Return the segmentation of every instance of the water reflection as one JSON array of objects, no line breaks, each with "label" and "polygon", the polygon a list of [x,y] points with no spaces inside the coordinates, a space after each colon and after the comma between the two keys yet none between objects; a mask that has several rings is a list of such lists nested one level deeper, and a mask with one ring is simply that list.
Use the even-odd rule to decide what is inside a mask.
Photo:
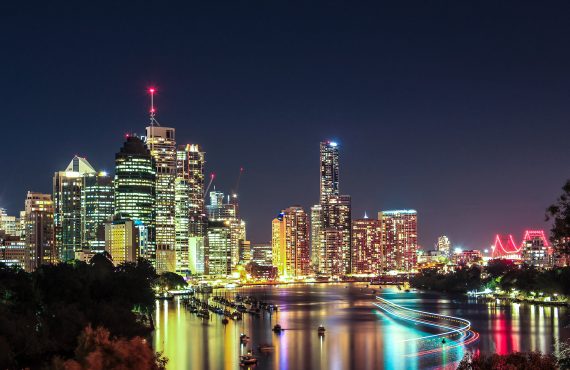
[{"label": "water reflection", "polygon": [[[434,333],[429,328],[402,322],[379,312],[373,304],[375,295],[363,285],[325,284],[243,288],[218,294],[232,296],[238,292],[242,295],[253,295],[279,305],[280,311],[271,315],[265,313],[260,319],[245,314],[242,321],[231,321],[224,326],[219,316],[213,314],[209,320],[203,320],[188,312],[177,300],[157,302],[155,321],[154,346],[169,358],[168,369],[239,369],[239,355],[252,349],[259,361],[255,369],[293,369],[298,370],[339,369],[397,369],[452,368],[463,355],[463,348],[455,348],[424,356],[405,356],[425,349],[421,342],[403,340]],[[556,337],[568,338],[570,334],[567,328],[567,309],[560,307],[541,307],[522,304],[504,305],[493,303],[483,303],[425,293],[406,293],[390,288],[379,291],[383,297],[405,307],[466,318],[472,322],[472,326],[482,337],[470,349],[501,353],[530,350],[553,351]],[[256,348],[261,344],[274,345],[274,351],[261,353]],[[245,333],[251,338],[249,343],[242,345],[239,339],[240,333]],[[280,334],[273,333],[271,329],[278,322],[285,330]],[[324,337],[318,335],[317,327],[322,324],[327,329]]]}]

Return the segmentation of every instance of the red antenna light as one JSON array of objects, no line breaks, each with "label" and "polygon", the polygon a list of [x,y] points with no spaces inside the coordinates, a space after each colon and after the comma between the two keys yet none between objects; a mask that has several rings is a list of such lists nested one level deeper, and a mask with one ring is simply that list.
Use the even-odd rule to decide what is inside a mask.
[{"label": "red antenna light", "polygon": [[158,123],[155,118],[156,108],[155,110],[154,103],[154,95],[156,91],[157,90],[153,87],[151,87],[147,90],[150,94],[151,99],[150,110],[149,109],[150,115],[151,126],[152,125],[158,124]]}]

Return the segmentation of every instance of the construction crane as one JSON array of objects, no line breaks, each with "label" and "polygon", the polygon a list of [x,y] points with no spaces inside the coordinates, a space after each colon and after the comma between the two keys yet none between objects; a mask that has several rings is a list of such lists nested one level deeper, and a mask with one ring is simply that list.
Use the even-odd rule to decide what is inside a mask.
[{"label": "construction crane", "polygon": [[238,194],[240,182],[240,181],[245,168],[241,167],[240,168],[239,174],[237,179],[236,184],[233,191],[232,192],[232,201],[237,203]]},{"label": "construction crane", "polygon": [[207,198],[206,197],[211,186],[213,182],[215,177],[215,173],[211,173],[210,176],[210,180],[204,192],[203,197],[203,198]]}]

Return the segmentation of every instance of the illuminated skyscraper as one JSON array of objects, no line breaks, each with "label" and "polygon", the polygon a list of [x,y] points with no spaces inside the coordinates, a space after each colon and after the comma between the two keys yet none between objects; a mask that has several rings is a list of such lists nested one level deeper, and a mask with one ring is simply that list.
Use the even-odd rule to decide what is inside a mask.
[{"label": "illuminated skyscraper", "polygon": [[158,272],[167,271],[175,272],[176,268],[175,237],[175,189],[176,167],[176,152],[175,129],[167,127],[156,126],[152,121],[151,125],[146,128],[146,144],[155,162],[156,174],[156,268]]},{"label": "illuminated skyscraper", "polygon": [[97,173],[85,158],[75,156],[64,171],[59,171],[55,173],[53,180],[53,198],[55,210],[54,216],[55,238],[55,245],[61,261],[69,261],[77,259],[82,249],[82,207],[81,202],[82,198],[83,178],[85,175]]},{"label": "illuminated skyscraper", "polygon": [[[351,272],[352,265],[351,222],[351,198],[347,195],[339,195],[339,152],[337,143],[329,141],[320,142],[320,209],[313,207],[312,212],[312,221],[317,223],[312,229],[311,241],[313,248],[318,244],[319,248],[318,257],[313,253],[313,258],[318,260],[318,272],[328,274],[333,270],[338,274],[347,274]],[[338,258],[342,266],[341,270],[336,269],[337,262],[323,260],[323,258]],[[320,220],[315,219],[320,211]],[[330,246],[326,243],[336,243]]]},{"label": "illuminated skyscraper", "polygon": [[328,197],[333,196],[339,196],[339,152],[337,143],[329,141],[320,143],[320,203],[321,205],[327,202]]},{"label": "illuminated skyscraper", "polygon": [[308,217],[305,211],[299,206],[294,206],[286,209],[281,212],[278,217],[273,220],[272,225],[273,264],[278,268],[278,271],[281,276],[305,276],[309,274],[310,270],[309,233]]},{"label": "illuminated skyscraper", "polygon": [[366,274],[380,274],[382,271],[382,252],[381,225],[379,220],[374,219],[364,218],[365,219],[353,220],[352,224],[353,262],[353,273]]},{"label": "illuminated skyscraper", "polygon": [[28,192],[25,204],[25,269],[29,272],[33,271],[42,264],[53,263],[57,261],[57,255],[54,242],[54,205],[50,194],[44,194],[33,192]]},{"label": "illuminated skyscraper", "polygon": [[383,211],[379,212],[378,217],[382,226],[382,248],[383,248],[386,270],[396,270],[409,272],[416,268],[417,260],[417,211],[413,210],[396,210],[392,211]]},{"label": "illuminated skyscraper", "polygon": [[205,232],[207,221],[204,204],[204,153],[197,144],[190,144],[183,146],[179,146],[177,153],[177,175],[175,185],[175,209],[176,250],[177,272],[184,273],[189,271],[193,273],[203,273],[205,237]]},{"label": "illuminated skyscraper", "polygon": [[116,166],[114,183],[115,203],[115,214],[117,218],[134,220],[141,234],[141,238],[144,242],[140,255],[148,259],[154,264],[156,263],[155,224],[156,173],[154,161],[144,142],[136,136],[128,136],[123,146],[115,157]]},{"label": "illuminated skyscraper", "polygon": [[310,233],[311,245],[310,258],[311,256],[311,263],[315,269],[318,269],[319,264],[320,248],[321,243],[322,221],[322,209],[321,205],[315,205],[311,207]]},{"label": "illuminated skyscraper", "polygon": [[17,217],[13,216],[9,216],[4,208],[0,208],[0,230],[4,231],[6,235],[17,236],[21,236],[21,231],[19,225],[19,221]]},{"label": "illuminated skyscraper", "polygon": [[205,236],[205,227],[207,222],[204,205],[205,177],[205,151],[204,153],[198,144],[189,144],[184,146],[179,146],[177,154],[177,177],[184,179],[188,187],[189,195],[189,201],[188,205],[189,209],[189,236]]},{"label": "illuminated skyscraper", "polygon": [[81,195],[82,241],[83,248],[87,249],[91,254],[104,252],[105,248],[105,223],[113,218],[114,210],[114,191],[112,178],[105,172],[91,173],[83,175],[83,183]]},{"label": "illuminated skyscraper", "polygon": [[207,240],[205,258],[205,274],[214,275],[226,276],[232,274],[232,242],[230,222],[228,221],[210,221],[207,230]]}]

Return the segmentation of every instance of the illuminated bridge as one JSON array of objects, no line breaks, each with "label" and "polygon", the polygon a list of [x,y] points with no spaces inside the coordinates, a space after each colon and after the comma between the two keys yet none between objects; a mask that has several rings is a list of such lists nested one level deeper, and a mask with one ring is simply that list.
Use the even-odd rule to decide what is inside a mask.
[{"label": "illuminated bridge", "polygon": [[425,355],[439,352],[453,348],[464,347],[478,340],[479,334],[471,329],[471,323],[466,319],[429,312],[422,311],[404,307],[377,296],[378,303],[373,303],[385,314],[397,320],[400,320],[408,324],[425,326],[428,331],[434,331],[434,333],[402,340],[401,342],[416,342],[415,351],[404,355],[408,357]]}]

